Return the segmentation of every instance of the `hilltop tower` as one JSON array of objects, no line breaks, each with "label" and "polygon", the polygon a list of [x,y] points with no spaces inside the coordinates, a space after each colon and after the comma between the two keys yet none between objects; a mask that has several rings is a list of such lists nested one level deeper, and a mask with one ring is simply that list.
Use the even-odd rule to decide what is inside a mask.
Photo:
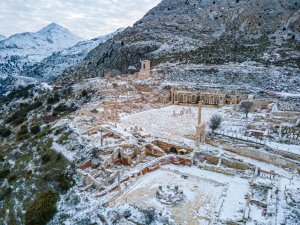
[{"label": "hilltop tower", "polygon": [[139,78],[145,78],[150,77],[151,73],[151,64],[150,60],[143,60],[145,61],[141,61],[141,68],[139,72]]}]

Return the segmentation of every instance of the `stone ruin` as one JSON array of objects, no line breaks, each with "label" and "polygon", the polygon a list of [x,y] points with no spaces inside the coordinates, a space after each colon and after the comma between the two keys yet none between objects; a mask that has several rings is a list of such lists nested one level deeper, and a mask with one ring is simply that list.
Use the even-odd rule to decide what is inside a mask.
[{"label": "stone ruin", "polygon": [[185,199],[185,196],[182,190],[180,190],[178,186],[172,187],[168,186],[164,188],[161,186],[160,185],[158,189],[156,192],[156,197],[162,204],[169,205],[177,205]]}]

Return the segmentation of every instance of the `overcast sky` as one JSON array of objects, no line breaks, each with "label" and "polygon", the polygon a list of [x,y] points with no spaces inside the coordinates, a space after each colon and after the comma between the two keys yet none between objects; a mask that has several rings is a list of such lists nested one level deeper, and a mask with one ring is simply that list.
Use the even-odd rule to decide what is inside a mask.
[{"label": "overcast sky", "polygon": [[74,33],[84,38],[88,39],[112,32],[118,28],[123,27],[131,26],[134,22],[143,17],[147,11],[157,5],[162,0],[0,0],[0,34],[2,35],[9,36],[16,33],[25,32],[36,32],[50,23],[54,22],[68,29]]}]

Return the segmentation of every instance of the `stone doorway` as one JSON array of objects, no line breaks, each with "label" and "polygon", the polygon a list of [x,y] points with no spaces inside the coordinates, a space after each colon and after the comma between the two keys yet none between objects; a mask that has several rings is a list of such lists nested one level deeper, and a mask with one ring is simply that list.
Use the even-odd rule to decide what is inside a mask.
[{"label": "stone doorway", "polygon": [[176,148],[175,147],[171,147],[170,150],[171,155],[172,154],[176,154],[176,156],[178,152]]}]

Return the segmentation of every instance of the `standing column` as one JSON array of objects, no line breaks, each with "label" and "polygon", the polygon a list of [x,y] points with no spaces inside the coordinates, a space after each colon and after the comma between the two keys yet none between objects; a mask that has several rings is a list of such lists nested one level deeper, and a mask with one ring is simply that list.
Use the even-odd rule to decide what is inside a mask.
[{"label": "standing column", "polygon": [[202,104],[200,101],[198,104],[198,125],[202,124],[201,123],[202,115]]},{"label": "standing column", "polygon": [[172,87],[171,92],[171,103],[174,104],[174,89]]}]

